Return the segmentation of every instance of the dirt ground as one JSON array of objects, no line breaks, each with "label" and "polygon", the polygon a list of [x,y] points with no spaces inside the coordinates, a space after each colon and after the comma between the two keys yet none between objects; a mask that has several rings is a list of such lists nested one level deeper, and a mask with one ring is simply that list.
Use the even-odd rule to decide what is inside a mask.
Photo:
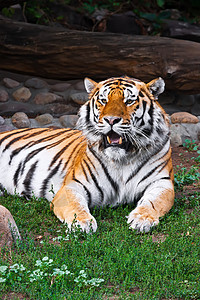
[{"label": "dirt ground", "polygon": [[[185,148],[186,147],[180,146],[178,147],[172,147],[172,158],[174,171],[175,175],[177,173],[179,169],[184,167],[188,169],[186,170],[189,171],[193,165],[197,168],[197,172],[199,172],[200,174],[200,162],[195,162],[194,158],[196,158],[200,156],[197,152],[198,151],[190,151]],[[184,185],[182,192],[176,191],[176,197],[180,197],[184,194],[191,194],[196,192],[200,192],[200,180],[192,184],[188,185]],[[200,149],[200,143],[199,145],[198,149]]]}]

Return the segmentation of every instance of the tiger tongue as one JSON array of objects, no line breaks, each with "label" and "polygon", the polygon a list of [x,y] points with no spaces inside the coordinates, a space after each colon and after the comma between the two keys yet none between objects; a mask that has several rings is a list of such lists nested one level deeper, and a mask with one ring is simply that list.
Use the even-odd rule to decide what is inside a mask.
[{"label": "tiger tongue", "polygon": [[107,136],[107,140],[109,144],[122,144],[122,137],[121,137],[117,134],[113,132],[108,135]]}]

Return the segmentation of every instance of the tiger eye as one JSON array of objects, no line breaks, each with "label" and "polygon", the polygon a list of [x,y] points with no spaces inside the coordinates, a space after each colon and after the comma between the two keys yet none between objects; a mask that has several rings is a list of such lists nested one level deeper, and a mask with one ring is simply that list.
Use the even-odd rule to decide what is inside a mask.
[{"label": "tiger eye", "polygon": [[100,102],[103,102],[101,103],[105,104],[107,103],[106,99],[101,99]]},{"label": "tiger eye", "polygon": [[126,106],[128,104],[132,104],[133,102],[133,100],[129,99],[125,102]]}]

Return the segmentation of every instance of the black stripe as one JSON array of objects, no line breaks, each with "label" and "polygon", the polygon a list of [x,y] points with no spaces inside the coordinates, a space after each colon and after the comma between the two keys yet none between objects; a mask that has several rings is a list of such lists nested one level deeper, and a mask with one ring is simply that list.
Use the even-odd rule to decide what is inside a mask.
[{"label": "black stripe", "polygon": [[88,102],[88,104],[86,106],[86,122],[89,123],[90,119],[90,102]]},{"label": "black stripe", "polygon": [[19,164],[17,169],[15,173],[13,178],[14,186],[17,186],[19,174],[21,169],[22,163],[21,161],[20,164]]},{"label": "black stripe", "polygon": [[[138,116],[135,117],[136,121],[137,122],[141,120],[142,119],[143,119],[146,108],[147,102],[146,101],[142,101],[143,112],[141,117],[136,117]],[[144,126],[144,122],[143,120],[143,124]]]},{"label": "black stripe", "polygon": [[9,134],[5,136],[1,139],[0,140],[0,145],[1,145],[3,141],[4,141],[10,137],[14,135],[21,134],[19,133],[28,131],[32,130],[29,128],[27,129],[21,130],[13,132],[12,132]]},{"label": "black stripe", "polygon": [[75,176],[73,176],[73,180],[81,185],[84,189],[86,193],[88,200],[88,205],[90,208],[91,204],[91,195],[90,191],[86,188],[86,186],[77,179],[76,180]]},{"label": "black stripe", "polygon": [[36,162],[32,164],[23,182],[25,189],[25,193],[26,195],[30,195],[32,191],[31,190],[31,182],[33,178],[38,162],[37,160]]},{"label": "black stripe", "polygon": [[[73,149],[72,151],[71,149],[71,153],[64,165],[63,170],[63,172],[66,168],[73,155],[75,154],[75,157],[76,159],[76,157],[78,154],[79,153],[75,153],[75,151],[78,147],[79,145],[80,147],[79,151],[83,146],[84,148],[84,145],[81,145],[81,143],[77,144]],[[72,163],[72,166],[74,164],[74,160],[76,160],[74,159]]]},{"label": "black stripe", "polygon": [[61,165],[62,161],[62,158],[57,165],[57,166],[54,167],[49,174],[45,179],[42,184],[41,190],[40,193],[41,197],[45,197],[47,186],[49,182],[49,181],[58,171]]},{"label": "black stripe", "polygon": [[22,135],[21,135],[11,140],[5,147],[3,151],[4,153],[11,145],[20,140],[26,136],[28,135],[26,134]]},{"label": "black stripe", "polygon": [[43,130],[37,131],[31,134],[30,134],[26,137],[23,139],[33,138],[31,137],[37,136],[47,131],[50,131],[46,128]]},{"label": "black stripe", "polygon": [[141,199],[148,188],[153,184],[158,181],[163,180],[171,180],[170,177],[166,176],[167,177],[162,177],[152,182],[146,186],[142,192],[138,193],[139,194],[135,196],[134,201],[135,204]]},{"label": "black stripe", "polygon": [[32,141],[29,142],[29,143],[12,151],[12,152],[10,156],[9,166],[11,164],[13,157],[20,153],[20,151],[21,151],[27,147],[31,144],[32,144]]},{"label": "black stripe", "polygon": [[89,149],[93,155],[98,161],[102,168],[108,180],[115,191],[117,194],[119,191],[119,187],[117,183],[113,180],[108,171],[106,167],[103,162],[102,162],[98,156],[91,147],[90,149],[89,147]]},{"label": "black stripe", "polygon": [[50,164],[49,169],[53,166],[53,165],[60,157],[66,150],[66,149],[74,143],[80,136],[76,137],[71,141],[67,144],[58,152],[57,153],[52,160]]},{"label": "black stripe", "polygon": [[[68,131],[72,131],[72,129],[68,129],[70,130],[66,130],[60,133],[56,133],[52,135],[45,137],[42,138],[38,140],[34,141],[33,140],[33,145],[35,145],[41,142],[45,142],[53,139],[56,138],[56,137],[64,134]],[[75,132],[71,133],[72,134],[66,136],[66,139],[76,133],[77,132]]]},{"label": "black stripe", "polygon": [[60,144],[64,141],[66,141],[66,137],[63,138],[47,146],[46,145],[46,149],[50,149],[54,147],[55,147]]},{"label": "black stripe", "polygon": [[151,127],[153,130],[153,120],[154,122],[153,118],[153,114],[154,108],[153,102],[151,99],[151,103],[148,113],[150,117],[150,120],[148,121],[149,123],[152,127]]},{"label": "black stripe", "polygon": [[86,165],[90,174],[90,176],[91,176],[94,183],[95,183],[96,187],[101,195],[102,203],[104,199],[104,194],[98,183],[98,182],[89,165],[84,159],[83,161]]},{"label": "black stripe", "polygon": [[83,165],[81,161],[81,167],[84,175],[87,181],[89,182],[89,180],[87,174]]},{"label": "black stripe", "polygon": [[23,161],[23,165],[21,169],[21,175],[22,175],[25,169],[26,163],[41,151],[45,149],[46,147],[44,146],[40,148],[32,151],[32,152],[29,153]]},{"label": "black stripe", "polygon": [[[144,160],[138,168],[133,172],[132,173],[128,178],[126,181],[126,184],[136,175],[149,160],[149,155],[148,157],[147,155],[146,160]],[[165,146],[169,140],[169,136],[167,135],[165,138],[165,139],[162,145],[161,146],[161,147],[156,148],[154,152],[152,153],[151,158],[159,153]],[[167,151],[168,153],[169,148]]]},{"label": "black stripe", "polygon": [[159,165],[154,168],[143,177],[138,184],[138,185],[143,181],[152,175],[159,167],[164,166],[165,168],[166,162],[165,161],[159,164]]}]

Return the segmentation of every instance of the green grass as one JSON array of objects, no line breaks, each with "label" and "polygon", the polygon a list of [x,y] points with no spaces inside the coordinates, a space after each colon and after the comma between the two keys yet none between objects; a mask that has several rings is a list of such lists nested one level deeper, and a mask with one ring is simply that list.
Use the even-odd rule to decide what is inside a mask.
[{"label": "green grass", "polygon": [[[172,210],[161,221],[158,227],[148,234],[139,234],[128,229],[125,216],[130,212],[132,206],[120,207],[115,209],[109,208],[92,210],[98,224],[98,229],[96,233],[87,235],[78,231],[72,234],[65,234],[66,226],[60,223],[49,209],[49,203],[43,199],[36,199],[28,200],[15,196],[8,195],[0,199],[1,204],[6,206],[13,215],[21,233],[23,240],[16,245],[13,245],[11,252],[7,249],[1,250],[0,266],[14,266],[15,271],[8,269],[0,274],[0,278],[6,278],[5,282],[0,283],[1,287],[0,297],[10,291],[20,292],[32,299],[106,299],[114,295],[120,299],[198,299],[200,295],[200,236],[199,219],[200,193],[177,200]],[[30,281],[33,276],[34,270],[38,270],[44,274],[40,277],[35,276],[36,280]],[[98,283],[97,278],[105,280]],[[20,264],[24,267],[18,267],[14,264]],[[54,261],[49,263],[50,259]]]}]

